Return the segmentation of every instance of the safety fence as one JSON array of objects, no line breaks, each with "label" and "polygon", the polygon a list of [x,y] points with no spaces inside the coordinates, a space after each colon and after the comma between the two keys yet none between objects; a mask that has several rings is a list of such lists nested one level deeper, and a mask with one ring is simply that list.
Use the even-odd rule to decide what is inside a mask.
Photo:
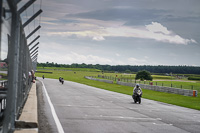
[{"label": "safety fence", "polygon": [[[170,93],[182,95],[188,96],[192,96],[197,97],[198,92],[199,91],[195,90],[182,89],[169,87],[157,86],[152,85],[140,84],[140,86],[141,88],[155,91]],[[104,82],[113,84],[113,81],[112,80],[100,79],[99,79],[95,77],[85,76],[85,78],[92,80],[94,80]],[[120,85],[128,86],[132,87],[136,86],[137,83],[126,82],[118,81],[116,83]]]},{"label": "safety fence", "polygon": [[102,82],[113,84],[113,81],[111,80],[100,79],[94,78],[96,77],[85,76],[86,79],[88,79]]},{"label": "safety fence", "polygon": [[0,34],[0,93],[0,132],[7,133],[11,133],[15,131],[15,125],[19,118],[22,110],[27,98],[31,87],[34,80],[34,72],[36,68],[38,51],[36,46],[40,43],[38,43],[32,46],[39,37],[37,37],[28,44],[28,39],[32,39],[30,37],[41,27],[35,28],[30,34],[26,35],[25,32],[25,27],[37,17],[42,11],[41,9],[37,12],[25,22],[23,23],[20,15],[30,7],[36,0],[29,0],[26,4],[24,1],[22,2],[23,6],[19,8],[18,5],[21,4],[21,0],[0,0],[0,7],[1,5],[0,12],[1,17]]},{"label": "safety fence", "polygon": [[[182,89],[176,88],[166,87],[158,86],[150,85],[140,84],[140,86],[141,88],[155,91],[170,93],[182,95],[188,96],[192,96],[196,97],[198,93],[198,91],[196,90],[192,90]],[[129,83],[125,82],[117,81],[117,84],[121,85],[134,87],[136,84],[137,83]]]},{"label": "safety fence", "polygon": [[127,76],[123,77],[123,76],[114,77],[112,76],[102,75],[98,75],[98,78],[110,80],[117,81],[125,82],[130,83],[135,83],[149,85],[159,86],[164,87],[177,88],[181,89],[194,90],[200,91],[200,88],[198,84],[190,82],[190,84],[184,84],[179,82],[175,82],[171,80],[172,81],[167,80],[169,81],[145,81],[135,80],[135,77],[133,76],[129,76],[127,79]]}]

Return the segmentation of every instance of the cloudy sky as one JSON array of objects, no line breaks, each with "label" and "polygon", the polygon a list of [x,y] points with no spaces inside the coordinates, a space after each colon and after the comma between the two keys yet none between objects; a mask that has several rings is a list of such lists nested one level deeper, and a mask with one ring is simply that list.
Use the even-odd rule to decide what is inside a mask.
[{"label": "cloudy sky", "polygon": [[[40,38],[38,62],[51,62],[65,64],[79,63],[94,64],[125,65],[189,65],[200,66],[200,4],[200,0],[42,0],[42,8],[43,12],[41,18],[41,22]],[[35,2],[35,7],[30,7],[30,10],[35,9],[39,6]],[[28,17],[27,13],[23,17]],[[31,42],[31,38],[27,41]],[[31,30],[26,29],[26,32]]]}]

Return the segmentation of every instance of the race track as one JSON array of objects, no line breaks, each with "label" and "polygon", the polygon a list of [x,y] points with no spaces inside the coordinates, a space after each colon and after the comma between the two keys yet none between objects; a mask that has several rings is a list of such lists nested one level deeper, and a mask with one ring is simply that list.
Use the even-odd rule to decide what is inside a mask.
[{"label": "race track", "polygon": [[[185,108],[167,104],[150,100],[144,99],[142,97],[142,104],[135,104],[133,101],[131,96],[108,91],[93,87],[73,82],[65,81],[63,85],[57,80],[53,79],[44,79],[38,78],[44,85],[46,89],[56,113],[58,117],[59,122],[54,121],[55,117],[52,116],[51,110],[43,87],[44,98],[45,104],[44,109],[48,111],[46,111],[46,115],[51,126],[54,132],[62,132],[62,128],[65,133],[171,133],[177,133],[200,132],[200,111]],[[57,125],[60,121],[61,127]]]}]

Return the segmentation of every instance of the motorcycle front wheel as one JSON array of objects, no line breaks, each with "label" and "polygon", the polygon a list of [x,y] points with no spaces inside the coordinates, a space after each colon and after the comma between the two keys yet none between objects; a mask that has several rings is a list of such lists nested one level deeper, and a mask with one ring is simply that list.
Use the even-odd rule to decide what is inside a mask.
[{"label": "motorcycle front wheel", "polygon": [[139,104],[141,103],[141,97],[138,98]]}]

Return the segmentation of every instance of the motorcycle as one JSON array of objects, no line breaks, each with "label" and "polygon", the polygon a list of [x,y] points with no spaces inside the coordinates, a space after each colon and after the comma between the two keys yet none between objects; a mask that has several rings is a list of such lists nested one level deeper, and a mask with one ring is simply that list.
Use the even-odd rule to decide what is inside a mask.
[{"label": "motorcycle", "polygon": [[137,103],[137,101],[140,105],[141,101],[142,92],[143,91],[139,90],[134,94],[133,93],[132,97],[135,103]]},{"label": "motorcycle", "polygon": [[64,79],[62,77],[60,82],[63,84],[64,84]]},{"label": "motorcycle", "polygon": [[64,84],[64,80],[61,80],[61,83]]}]

